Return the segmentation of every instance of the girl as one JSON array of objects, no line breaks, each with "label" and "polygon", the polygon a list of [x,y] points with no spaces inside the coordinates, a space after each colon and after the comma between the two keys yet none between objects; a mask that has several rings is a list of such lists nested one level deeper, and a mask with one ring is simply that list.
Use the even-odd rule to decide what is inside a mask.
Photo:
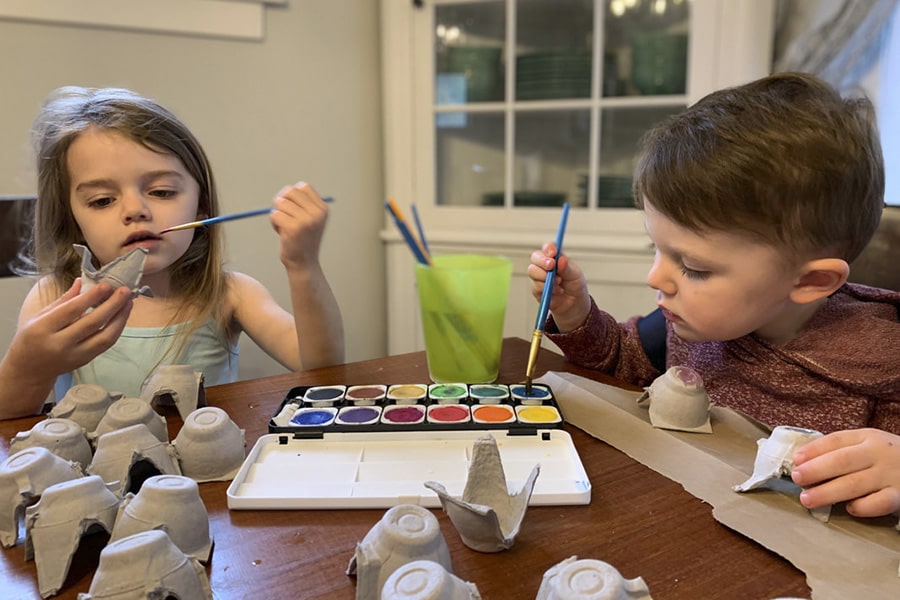
[{"label": "girl", "polygon": [[[160,364],[190,364],[204,375],[207,386],[236,380],[238,337],[242,331],[279,363],[291,370],[309,369],[344,362],[343,326],[339,309],[319,263],[319,249],[327,217],[327,206],[311,186],[302,182],[282,189],[274,200],[270,220],[281,241],[280,259],[288,275],[294,316],[281,308],[261,283],[244,274],[224,270],[221,233],[217,226],[158,234],[164,228],[217,215],[219,210],[215,184],[206,154],[186,126],[160,104],[126,90],[65,87],[52,93],[40,111],[33,132],[37,157],[38,193],[28,257],[32,272],[41,276],[22,304],[16,334],[0,365],[0,418],[13,418],[39,412],[58,378],[57,398],[73,383],[96,383],[107,389],[138,397],[143,380]],[[72,244],[86,244],[99,267],[140,246],[148,251],[140,286],[150,286],[153,297],[132,297],[130,290],[101,284],[81,293],[80,258]]]}]

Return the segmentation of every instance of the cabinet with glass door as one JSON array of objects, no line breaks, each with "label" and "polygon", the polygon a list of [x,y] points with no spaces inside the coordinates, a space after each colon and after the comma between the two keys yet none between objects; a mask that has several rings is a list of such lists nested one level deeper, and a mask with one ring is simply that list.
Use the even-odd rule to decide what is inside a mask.
[{"label": "cabinet with glass door", "polygon": [[[592,290],[605,296],[599,304],[620,318],[654,306],[644,279],[652,258],[639,212],[632,207],[631,174],[640,137],[649,127],[713,90],[762,76],[770,70],[773,0],[382,0],[386,191],[401,204],[415,203],[436,252],[496,252],[508,254],[515,262],[506,334],[527,337],[533,325],[534,304],[521,304],[518,296],[529,292],[525,270],[531,250],[552,238],[563,202],[571,205],[565,251],[585,266]],[[389,351],[420,349],[413,292],[389,288]],[[410,283],[413,271],[396,234],[385,228],[389,280]],[[398,298],[412,292],[412,305]]]}]

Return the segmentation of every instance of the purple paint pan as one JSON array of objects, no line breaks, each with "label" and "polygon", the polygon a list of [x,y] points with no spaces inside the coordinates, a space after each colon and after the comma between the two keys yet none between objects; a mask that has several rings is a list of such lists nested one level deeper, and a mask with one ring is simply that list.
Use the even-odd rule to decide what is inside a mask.
[{"label": "purple paint pan", "polygon": [[341,409],[337,416],[336,423],[344,425],[369,425],[377,423],[381,415],[381,411],[380,407],[368,406],[349,406]]}]

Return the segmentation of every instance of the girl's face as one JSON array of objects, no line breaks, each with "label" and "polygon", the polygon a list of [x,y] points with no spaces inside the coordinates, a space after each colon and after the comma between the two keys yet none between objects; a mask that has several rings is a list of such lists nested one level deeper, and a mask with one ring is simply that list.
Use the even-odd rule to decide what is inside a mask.
[{"label": "girl's face", "polygon": [[755,242],[745,237],[721,231],[698,233],[685,229],[656,210],[650,202],[645,202],[645,227],[656,248],[655,260],[647,279],[649,285],[657,291],[657,302],[679,336],[688,341],[725,341],[756,333],[765,339],[777,341],[790,332],[792,310],[796,307],[788,297],[799,275],[786,265],[785,257],[771,245]]},{"label": "girl's face", "polygon": [[185,253],[193,238],[193,230],[172,232],[161,236],[157,233],[168,227],[198,219],[199,184],[187,171],[179,159],[173,155],[155,152],[117,132],[91,127],[77,137],[70,146],[67,155],[67,166],[70,179],[69,199],[72,212],[88,246],[102,266],[137,247],[145,247],[149,252],[144,269],[145,279],[159,273],[164,277],[167,268]]}]

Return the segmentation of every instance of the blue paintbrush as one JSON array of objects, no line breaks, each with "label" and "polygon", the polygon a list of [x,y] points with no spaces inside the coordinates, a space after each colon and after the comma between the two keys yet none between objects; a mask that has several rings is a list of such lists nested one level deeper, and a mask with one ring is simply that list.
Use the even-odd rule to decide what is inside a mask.
[{"label": "blue paintbrush", "polygon": [[[196,221],[190,222],[164,229],[158,233],[161,235],[169,232],[196,228],[228,221],[269,214],[274,210],[270,206],[269,208],[259,209],[244,212],[218,216]],[[322,197],[323,201],[331,203],[334,200],[330,197]]]},{"label": "blue paintbrush", "polygon": [[533,375],[537,357],[540,347],[544,328],[549,311],[549,307],[559,260],[562,255],[562,246],[569,210],[569,203],[564,203],[555,242],[557,250],[555,266],[547,274],[539,306],[526,369],[526,395],[531,393]]}]

